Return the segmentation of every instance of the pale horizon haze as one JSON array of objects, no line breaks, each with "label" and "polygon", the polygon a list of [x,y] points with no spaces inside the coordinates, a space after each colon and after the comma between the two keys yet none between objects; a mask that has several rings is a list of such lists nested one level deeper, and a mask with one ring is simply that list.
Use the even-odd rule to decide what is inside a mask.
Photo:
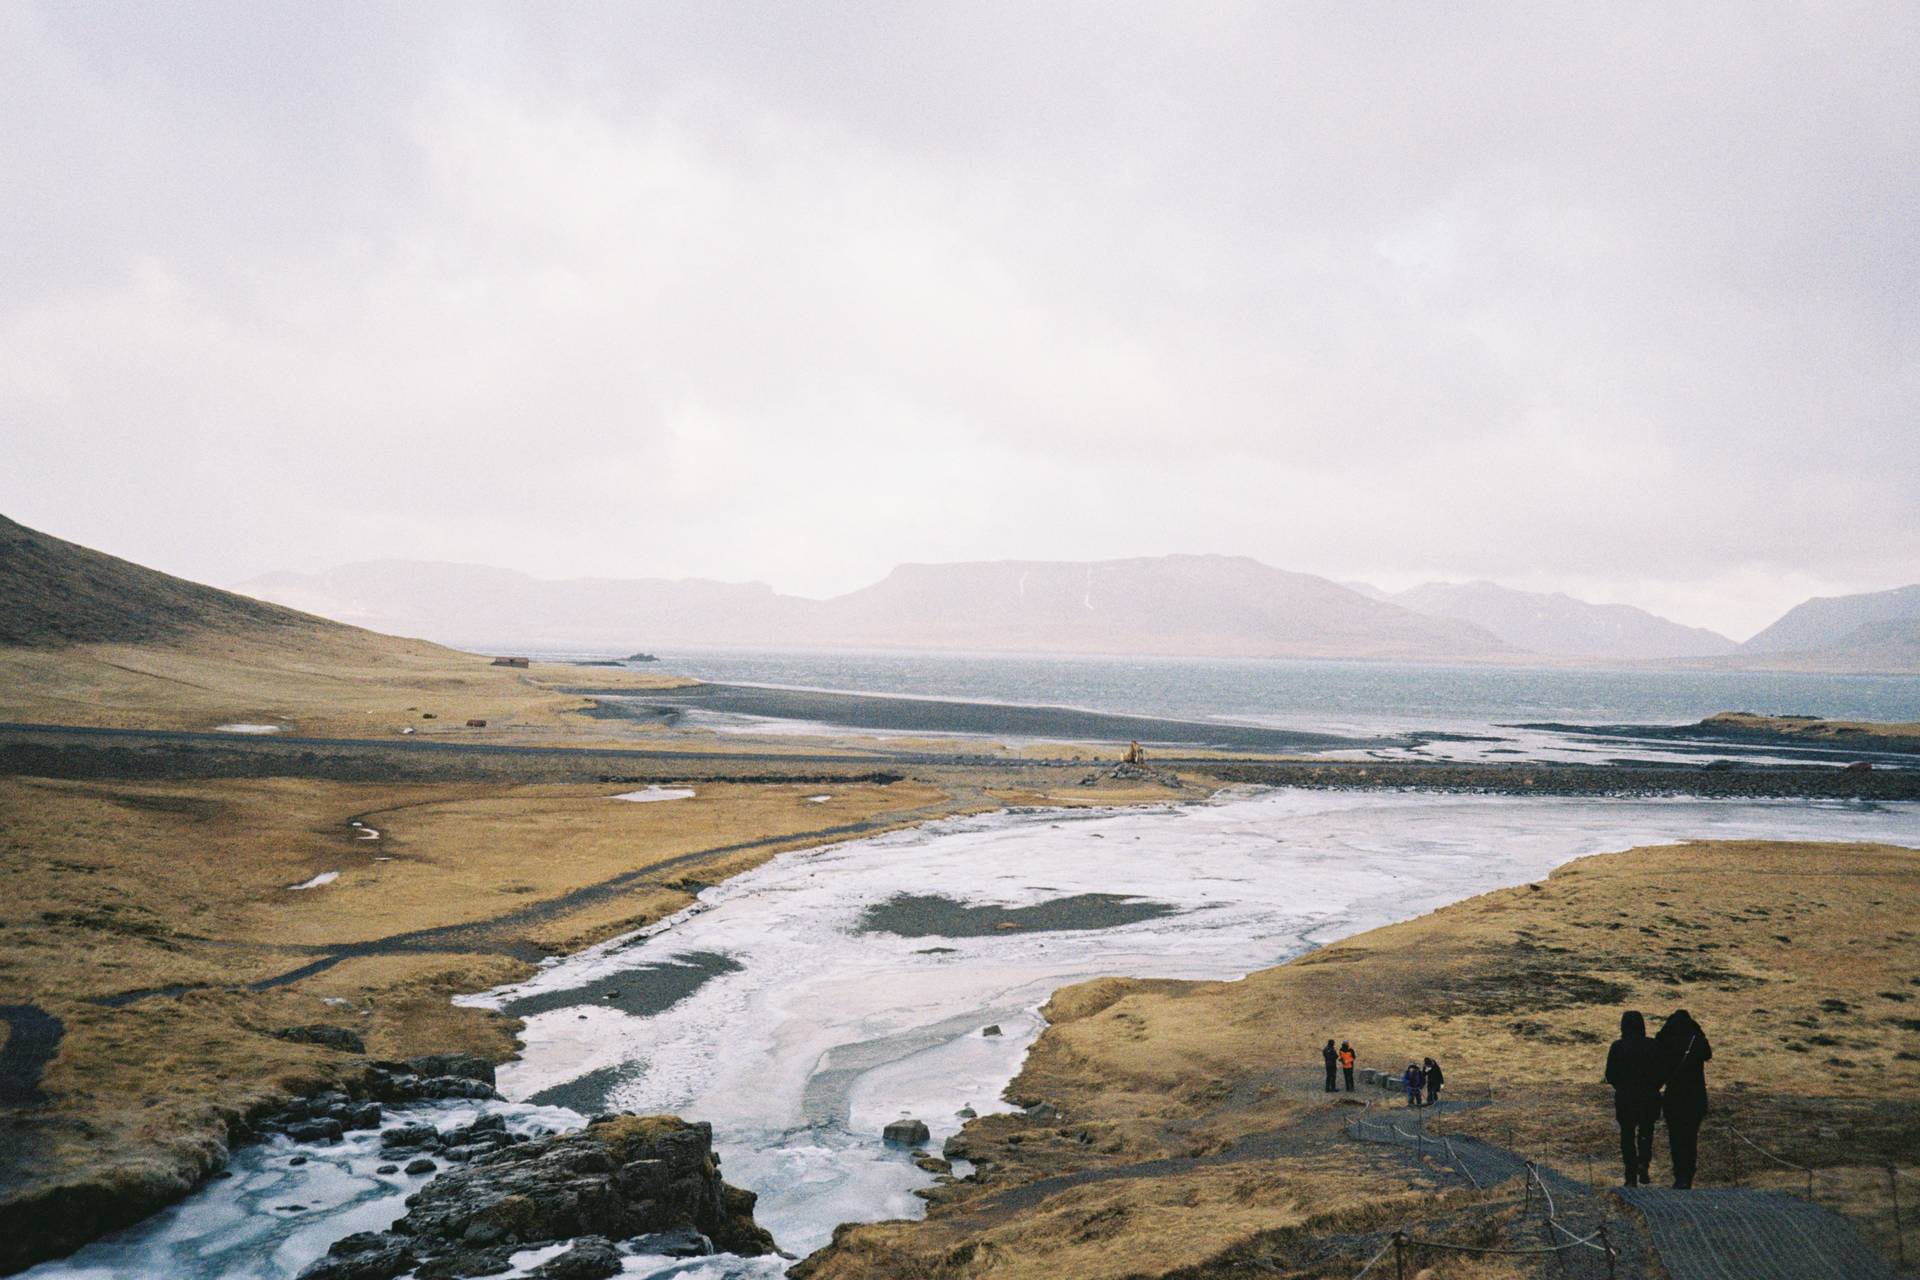
[{"label": "pale horizon haze", "polygon": [[867,585],[901,562],[1222,553],[1388,589],[1477,578],[1641,607],[1742,640],[1803,599],[1920,581],[1920,10],[1912,6],[1042,5],[80,5],[0,0],[0,513],[67,539],[214,584],[386,558],[488,563],[548,577],[713,577],[821,597]]}]

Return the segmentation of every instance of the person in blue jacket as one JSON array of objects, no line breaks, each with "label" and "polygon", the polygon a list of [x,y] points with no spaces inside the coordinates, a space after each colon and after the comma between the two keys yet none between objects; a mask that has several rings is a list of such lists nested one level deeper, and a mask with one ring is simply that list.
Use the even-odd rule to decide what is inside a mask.
[{"label": "person in blue jacket", "polygon": [[1406,1092],[1408,1107],[1420,1107],[1425,1084],[1425,1073],[1418,1064],[1409,1063],[1403,1075],[1402,1082]]}]

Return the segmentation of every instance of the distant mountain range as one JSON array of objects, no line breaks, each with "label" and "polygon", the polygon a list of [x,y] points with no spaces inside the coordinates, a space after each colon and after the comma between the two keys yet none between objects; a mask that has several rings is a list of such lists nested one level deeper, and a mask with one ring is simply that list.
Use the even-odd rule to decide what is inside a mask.
[{"label": "distant mountain range", "polygon": [[1649,660],[1718,656],[1738,652],[1739,644],[1711,630],[1680,624],[1630,605],[1589,603],[1564,594],[1520,591],[1484,580],[1458,584],[1431,582],[1388,597],[1393,602],[1431,616],[1444,617],[1475,624],[1516,647],[1546,656],[1628,660]]},{"label": "distant mountain range", "polygon": [[1096,562],[1011,561],[902,566],[874,585],[824,601],[781,595],[764,585],[652,579],[555,581],[474,566],[398,561],[361,563],[314,575],[276,574],[239,585],[246,594],[382,630],[468,644],[601,645],[622,650],[673,644],[781,647],[854,647],[1050,653],[1391,659],[1408,661],[1517,659],[1525,656],[1477,626],[1368,599],[1324,578],[1279,570],[1244,557],[1177,555]]},{"label": "distant mountain range", "polygon": [[1815,597],[1795,607],[1742,646],[1747,653],[1804,653],[1884,643],[1890,638],[1910,632],[1920,617],[1920,584],[1885,591],[1836,597]]},{"label": "distant mountain range", "polygon": [[1172,555],[1096,562],[1010,561],[904,565],[869,587],[823,601],[777,593],[764,584],[662,579],[549,579],[479,566],[410,561],[367,562],[316,574],[274,574],[239,585],[249,595],[354,624],[458,644],[605,647],[609,652],[664,646],[883,648],[1002,652],[1506,662],[1588,660],[1825,670],[1920,671],[1920,588],[1807,602],[1743,646],[1713,631],[1684,625],[1631,606],[1594,604],[1562,594],[1519,591],[1488,582],[1426,584],[1398,593],[1281,570],[1241,556]]}]

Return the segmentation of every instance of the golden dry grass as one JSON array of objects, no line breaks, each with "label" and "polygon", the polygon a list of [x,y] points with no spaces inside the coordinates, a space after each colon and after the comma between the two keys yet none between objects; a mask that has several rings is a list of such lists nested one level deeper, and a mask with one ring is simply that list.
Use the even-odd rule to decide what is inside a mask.
[{"label": "golden dry grass", "polygon": [[[501,1059],[512,1051],[512,1021],[450,1004],[451,996],[527,975],[532,955],[592,943],[684,907],[698,887],[744,870],[786,848],[822,842],[822,829],[868,821],[887,828],[978,803],[925,783],[701,786],[695,799],[647,805],[611,800],[620,786],[376,785],[304,781],[82,782],[0,778],[0,985],[8,1001],[37,1003],[66,1021],[66,1035],[43,1080],[52,1104],[14,1120],[8,1193],[26,1194],[51,1182],[186,1179],[208,1166],[233,1118],[339,1075],[351,1057],[272,1038],[279,1027],[324,1021],[361,1032],[375,1057],[465,1049]],[[365,954],[284,988],[252,992],[244,984],[289,971],[341,946],[420,929],[473,924],[637,871],[630,888],[577,907],[460,933],[427,951]],[[178,984],[202,988],[108,1009],[94,998]],[[773,842],[647,873],[647,869],[701,850],[773,838]],[[322,871],[340,872],[324,889],[289,889]],[[380,840],[362,839],[349,823],[357,818],[380,830]],[[828,804],[803,801],[829,790]]]},{"label": "golden dry grass", "polygon": [[[196,632],[169,643],[0,648],[0,718],[24,722],[131,728],[209,729],[226,723],[267,723],[306,736],[384,737],[410,726],[419,734],[510,741],[515,733],[567,730],[584,740],[614,739],[629,727],[570,716],[588,702],[557,687],[587,682],[578,668],[537,665],[528,669],[494,667],[489,658],[418,641],[341,628],[317,628],[307,632]],[[594,685],[648,688],[686,683],[675,678],[624,671],[595,671]],[[467,730],[467,719],[488,719],[487,730]]]},{"label": "golden dry grass", "polygon": [[1855,741],[1862,739],[1904,739],[1920,741],[1920,722],[1874,722],[1850,720],[1832,720],[1809,717],[1764,715],[1744,712],[1723,712],[1710,717],[1702,724],[1715,727],[1777,734],[1820,742]]},{"label": "golden dry grass", "polygon": [[[1121,1277],[1155,1275],[1205,1262],[1221,1252],[1224,1243],[1301,1224],[1330,1213],[1373,1205],[1380,1192],[1376,1179],[1349,1163],[1325,1156],[1284,1166],[1240,1165],[1203,1168],[1157,1178],[1093,1183],[1064,1190],[1026,1214],[982,1215],[960,1236],[938,1219],[929,1224],[885,1223],[844,1232],[840,1248],[813,1263],[808,1280],[898,1280],[902,1277],[997,1277],[1063,1280],[1117,1280]],[[1406,1206],[1415,1198],[1404,1193],[1394,1199]]]}]

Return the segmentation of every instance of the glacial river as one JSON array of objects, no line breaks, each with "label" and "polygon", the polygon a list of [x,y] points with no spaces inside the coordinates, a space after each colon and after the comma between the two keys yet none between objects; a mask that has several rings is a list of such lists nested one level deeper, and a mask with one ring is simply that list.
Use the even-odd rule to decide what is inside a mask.
[{"label": "glacial river", "polygon": [[[1279,791],[1226,796],[1204,805],[1121,811],[1005,813],[943,822],[856,843],[790,853],[701,894],[695,906],[646,930],[555,963],[528,982],[468,999],[527,1015],[526,1053],[500,1073],[517,1124],[547,1123],[604,1108],[673,1112],[712,1122],[728,1180],[759,1192],[758,1219],[796,1256],[823,1245],[838,1222],[918,1215],[915,1191],[933,1180],[879,1138],[886,1122],[909,1115],[929,1125],[935,1147],[962,1124],[958,1111],[1006,1109],[999,1096],[1042,1026],[1037,1010],[1059,985],[1102,974],[1230,979],[1332,940],[1504,885],[1535,879],[1579,855],[1688,838],[1810,838],[1920,844],[1920,805],[1541,798]],[[236,1157],[237,1177],[211,1184],[178,1207],[29,1276],[288,1277],[334,1238],[397,1217],[407,1180],[376,1176],[372,1141],[299,1149],[283,1141]],[[628,1260],[628,1274],[701,1280],[780,1275],[780,1259]],[[1329,1029],[1306,1028],[1288,1048],[1310,1064]]]}]

